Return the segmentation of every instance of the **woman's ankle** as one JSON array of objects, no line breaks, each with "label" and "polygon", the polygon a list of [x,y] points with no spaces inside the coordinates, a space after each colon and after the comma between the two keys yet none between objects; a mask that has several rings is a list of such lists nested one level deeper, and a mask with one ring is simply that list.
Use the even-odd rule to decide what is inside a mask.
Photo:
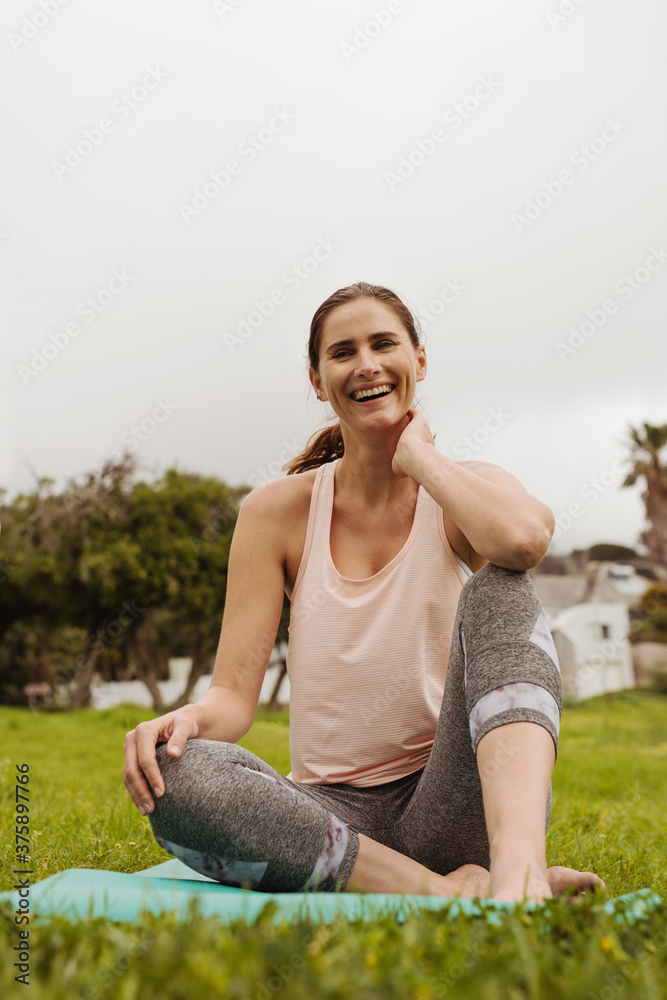
[{"label": "woman's ankle", "polygon": [[524,899],[536,901],[553,897],[547,876],[546,857],[543,849],[534,845],[507,844],[491,852],[490,877],[490,890],[489,894],[492,898],[518,901]]}]

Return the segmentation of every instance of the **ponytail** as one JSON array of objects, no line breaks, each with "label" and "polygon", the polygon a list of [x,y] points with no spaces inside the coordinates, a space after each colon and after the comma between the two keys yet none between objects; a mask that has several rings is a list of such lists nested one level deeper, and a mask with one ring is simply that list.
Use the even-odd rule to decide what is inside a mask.
[{"label": "ponytail", "polygon": [[296,474],[313,469],[342,457],[344,450],[344,446],[340,422],[311,436],[303,452],[281,468],[287,469],[287,475]]}]

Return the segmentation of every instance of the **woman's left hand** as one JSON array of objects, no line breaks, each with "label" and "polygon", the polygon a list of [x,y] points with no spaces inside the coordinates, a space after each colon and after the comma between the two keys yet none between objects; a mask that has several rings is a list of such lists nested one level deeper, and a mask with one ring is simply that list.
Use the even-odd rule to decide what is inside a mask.
[{"label": "woman's left hand", "polygon": [[409,420],[398,441],[392,463],[392,470],[397,477],[406,477],[411,474],[407,470],[411,448],[417,442],[434,445],[434,437],[431,432],[429,424],[421,412],[411,409],[406,413]]}]

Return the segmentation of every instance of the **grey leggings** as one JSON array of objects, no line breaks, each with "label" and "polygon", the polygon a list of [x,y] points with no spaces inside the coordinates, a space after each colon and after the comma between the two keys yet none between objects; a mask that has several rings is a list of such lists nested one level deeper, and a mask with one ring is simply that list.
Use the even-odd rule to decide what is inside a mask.
[{"label": "grey leggings", "polygon": [[[557,655],[540,601],[529,575],[488,564],[467,581],[461,593],[454,628],[443,699],[432,751],[425,767],[399,780],[367,788],[343,784],[305,785],[290,780],[238,745],[202,739],[188,740],[179,758],[168,757],[165,743],[157,747],[157,758],[166,788],[149,817],[157,842],[188,866],[223,883],[271,892],[345,889],[356,860],[360,832],[412,858],[439,874],[446,874],[468,862],[489,868],[489,848],[476,753],[478,742],[490,729],[517,721],[530,721],[545,727],[552,736],[557,754],[562,692]],[[487,764],[490,776],[513,747],[509,735],[497,759]],[[551,784],[545,804],[545,830],[551,816]]]}]

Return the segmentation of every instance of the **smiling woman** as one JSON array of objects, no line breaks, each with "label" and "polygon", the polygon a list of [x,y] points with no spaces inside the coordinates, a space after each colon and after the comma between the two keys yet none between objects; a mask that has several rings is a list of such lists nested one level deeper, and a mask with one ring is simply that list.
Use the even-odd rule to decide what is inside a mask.
[{"label": "smiling woman", "polygon": [[[328,298],[317,310],[312,321],[308,351],[311,381],[320,400],[326,401],[328,396],[320,374],[320,354],[323,360],[324,376],[335,369],[339,362],[347,373],[358,350],[375,351],[379,357],[390,358],[399,354],[405,360],[407,343],[411,344],[415,356],[422,359],[423,371],[414,377],[415,382],[423,379],[426,372],[425,350],[420,341],[411,312],[399,298],[388,289],[361,282],[347,288],[341,289]],[[303,472],[343,455],[343,444],[340,423],[315,435],[304,452],[286,466],[289,473]],[[351,398],[360,393],[365,399],[371,395],[370,390],[386,384],[396,387],[394,380],[383,382],[367,380],[351,375],[349,393]],[[363,320],[364,314],[370,322],[365,344],[358,344],[356,338],[350,336],[351,312]],[[327,346],[322,352],[322,338],[325,321],[327,326]],[[413,405],[411,396],[406,409]]]},{"label": "smiling woman", "polygon": [[[605,888],[596,875],[546,867],[545,836],[551,813],[551,775],[557,751],[562,695],[558,659],[541,604],[526,570],[541,561],[553,531],[553,514],[506,470],[482,462],[455,462],[436,450],[428,421],[413,408],[416,385],[427,376],[426,353],[409,310],[392,290],[360,282],[336,292],[317,309],[309,332],[309,377],[319,399],[330,403],[339,423],[320,432],[288,467],[288,475],[252,490],[241,508],[231,548],[223,623],[211,687],[195,704],[138,726],[126,736],[125,784],[134,802],[150,819],[156,840],[187,865],[226,884],[271,891],[352,889],[541,900],[568,889]],[[291,600],[289,647],[291,774],[286,777],[236,743],[251,727],[286,593]]]}]

